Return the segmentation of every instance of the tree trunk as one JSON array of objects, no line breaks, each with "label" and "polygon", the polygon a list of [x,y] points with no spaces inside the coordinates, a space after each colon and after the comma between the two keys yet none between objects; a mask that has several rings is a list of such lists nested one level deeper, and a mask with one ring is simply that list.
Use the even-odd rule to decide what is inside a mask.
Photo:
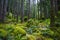
[{"label": "tree trunk", "polygon": [[40,20],[42,17],[42,0],[40,0]]},{"label": "tree trunk", "polygon": [[0,7],[0,22],[3,22],[3,18],[1,17],[3,17],[2,13],[3,15],[3,6],[4,0],[1,0]]},{"label": "tree trunk", "polygon": [[21,0],[21,22],[24,22],[24,0]]},{"label": "tree trunk", "polygon": [[6,18],[5,19],[7,11],[8,0],[5,0],[5,2],[3,8],[3,20],[7,19]]},{"label": "tree trunk", "polygon": [[35,11],[35,7],[37,5],[35,4],[36,0],[33,0],[33,18],[37,17],[36,16],[35,13],[36,15]]},{"label": "tree trunk", "polygon": [[54,9],[53,2],[55,0],[52,0],[50,1],[51,5],[50,16],[50,27],[54,27],[55,23],[53,22],[55,22],[55,18],[53,17],[55,17],[54,13]]},{"label": "tree trunk", "polygon": [[27,8],[28,12],[28,14],[27,12],[28,16],[28,21],[31,17],[31,11],[30,0],[27,0],[28,4],[27,2],[28,6],[28,10]]},{"label": "tree trunk", "polygon": [[1,10],[1,13],[0,11],[1,16],[1,20],[0,21],[3,22],[4,22],[7,11],[7,8],[8,0],[1,0],[1,8],[0,6]]}]

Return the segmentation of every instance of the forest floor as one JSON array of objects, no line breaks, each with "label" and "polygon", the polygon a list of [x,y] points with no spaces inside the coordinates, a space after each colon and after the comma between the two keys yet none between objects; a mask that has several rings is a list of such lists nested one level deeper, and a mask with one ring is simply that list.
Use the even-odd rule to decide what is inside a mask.
[{"label": "forest floor", "polygon": [[[57,31],[56,33],[50,29],[49,25],[50,23],[48,18],[47,20],[46,20],[43,22],[40,21],[40,22],[37,20],[33,21],[35,20],[31,20],[27,22],[21,23],[14,23],[4,24],[0,24],[0,39],[4,39],[5,38],[8,40],[56,40],[56,38],[60,38],[59,33]],[[60,26],[58,30],[59,32],[60,28]],[[57,33],[57,37],[55,37],[56,35]],[[3,38],[1,38],[1,37],[2,37]]]}]

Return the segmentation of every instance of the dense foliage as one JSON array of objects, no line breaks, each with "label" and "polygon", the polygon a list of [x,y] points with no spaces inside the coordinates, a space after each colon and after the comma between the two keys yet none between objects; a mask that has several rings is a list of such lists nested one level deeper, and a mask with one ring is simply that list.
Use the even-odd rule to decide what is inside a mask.
[{"label": "dense foliage", "polygon": [[39,40],[37,39],[42,40],[57,40],[55,39],[59,40],[60,36],[59,37],[60,33],[59,35],[60,27],[57,29],[56,27],[57,31],[52,31],[49,26],[50,22],[49,23],[49,19],[46,20],[40,23],[40,22],[37,21],[39,20],[30,19],[29,21],[22,24],[18,23],[19,24],[14,23],[16,24],[8,23],[10,24],[0,24],[0,39],[3,40],[1,39],[14,40]]}]

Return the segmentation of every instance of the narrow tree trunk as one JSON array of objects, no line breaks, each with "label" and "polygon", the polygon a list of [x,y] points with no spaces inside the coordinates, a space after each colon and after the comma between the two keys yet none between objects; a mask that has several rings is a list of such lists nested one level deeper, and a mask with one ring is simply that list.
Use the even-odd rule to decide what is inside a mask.
[{"label": "narrow tree trunk", "polygon": [[21,0],[21,22],[24,22],[24,0]]},{"label": "narrow tree trunk", "polygon": [[39,8],[40,4],[39,6],[39,1],[37,0],[37,4],[38,12],[38,19],[40,19],[40,18],[39,15],[40,17],[39,12]]},{"label": "narrow tree trunk", "polygon": [[44,15],[44,19],[48,18],[47,17],[47,12],[46,5],[46,1],[47,0],[43,1],[43,5],[44,11],[43,9]]},{"label": "narrow tree trunk", "polygon": [[19,14],[18,5],[18,0],[17,0],[17,4],[16,9],[17,10],[16,13],[17,17],[16,15],[16,21],[18,24],[18,12]]},{"label": "narrow tree trunk", "polygon": [[28,9],[28,19],[32,18],[31,17],[31,13],[30,10],[31,12],[30,5],[30,0],[28,0],[28,6],[29,4]]},{"label": "narrow tree trunk", "polygon": [[1,0],[1,14],[0,12],[1,16],[1,20],[0,21],[3,22],[4,22],[7,11],[7,8],[8,0]]},{"label": "narrow tree trunk", "polygon": [[40,0],[40,20],[42,17],[42,0]]},{"label": "narrow tree trunk", "polygon": [[34,5],[35,7],[34,1],[36,0],[32,0],[33,2],[32,6],[33,5],[33,12],[32,16],[34,17],[31,18],[35,18],[35,10],[34,9],[35,9]]},{"label": "narrow tree trunk", "polygon": [[52,0],[50,1],[51,5],[50,16],[50,27],[54,27],[55,23],[53,22],[55,22],[54,15],[55,17],[54,13],[54,9],[53,2],[55,0]]},{"label": "narrow tree trunk", "polygon": [[1,0],[0,11],[0,22],[3,22],[3,18],[1,17],[3,17],[2,13],[3,15],[3,6],[4,0]]},{"label": "narrow tree trunk", "polygon": [[6,18],[5,19],[7,11],[8,0],[4,0],[3,12],[3,18],[2,16],[3,20],[3,22]]}]

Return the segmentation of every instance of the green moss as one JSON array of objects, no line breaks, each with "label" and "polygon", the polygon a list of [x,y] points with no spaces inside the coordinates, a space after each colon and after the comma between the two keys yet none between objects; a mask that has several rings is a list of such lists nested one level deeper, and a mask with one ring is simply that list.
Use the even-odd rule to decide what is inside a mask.
[{"label": "green moss", "polygon": [[3,29],[0,29],[0,37],[6,37],[7,35],[7,31]]},{"label": "green moss", "polygon": [[23,28],[17,27],[14,29],[14,33],[17,34],[26,34],[26,32]]}]

